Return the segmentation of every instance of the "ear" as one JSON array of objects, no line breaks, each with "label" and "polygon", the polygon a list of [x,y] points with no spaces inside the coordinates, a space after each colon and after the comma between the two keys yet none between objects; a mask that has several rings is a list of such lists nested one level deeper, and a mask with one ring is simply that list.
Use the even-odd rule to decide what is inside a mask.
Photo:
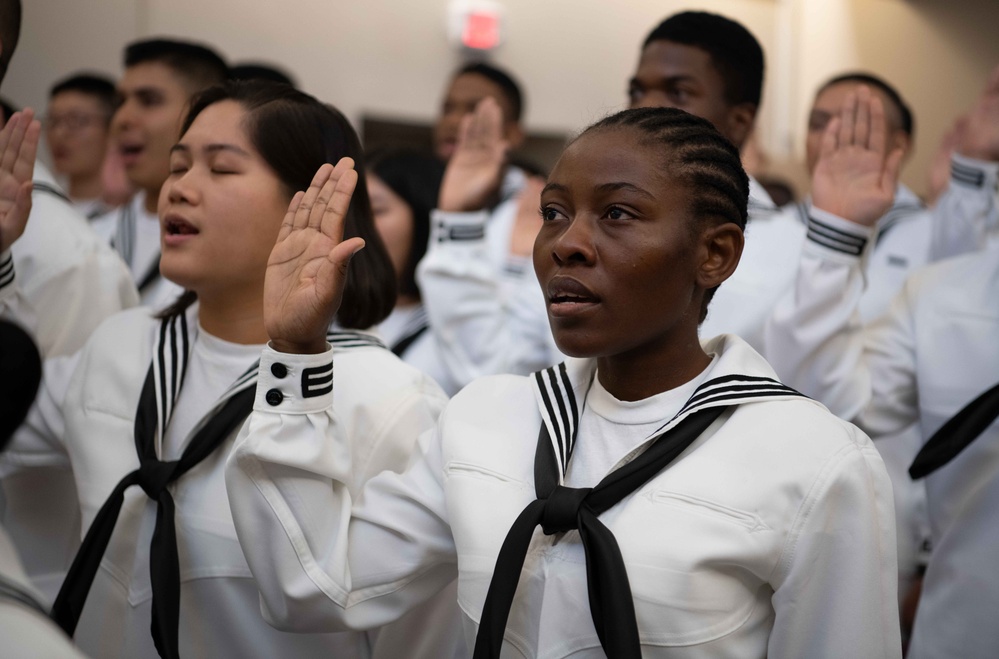
[{"label": "ear", "polygon": [[912,138],[902,130],[898,129],[890,134],[887,153],[891,153],[897,149],[901,149],[903,153],[903,162],[908,160],[911,155],[912,149]]},{"label": "ear", "polygon": [[706,291],[721,284],[733,274],[737,267],[740,260],[744,245],[744,232],[736,223],[727,222],[722,224],[711,226],[701,232],[699,240],[699,259],[697,273],[697,284]]},{"label": "ear", "polygon": [[725,135],[740,150],[748,139],[754,124],[757,107],[755,104],[746,102],[737,104],[728,109],[726,118]]},{"label": "ear", "polygon": [[509,142],[511,150],[515,150],[521,146],[525,140],[526,136],[521,125],[517,122],[511,122],[505,122],[505,139]]}]

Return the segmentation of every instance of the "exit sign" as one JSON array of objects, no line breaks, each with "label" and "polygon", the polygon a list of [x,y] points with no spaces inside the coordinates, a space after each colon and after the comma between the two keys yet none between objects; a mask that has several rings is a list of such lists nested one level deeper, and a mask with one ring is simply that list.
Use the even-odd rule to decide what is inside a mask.
[{"label": "exit sign", "polygon": [[490,51],[498,47],[503,41],[504,35],[503,6],[493,0],[453,0],[448,9],[448,39],[458,47],[478,51]]}]

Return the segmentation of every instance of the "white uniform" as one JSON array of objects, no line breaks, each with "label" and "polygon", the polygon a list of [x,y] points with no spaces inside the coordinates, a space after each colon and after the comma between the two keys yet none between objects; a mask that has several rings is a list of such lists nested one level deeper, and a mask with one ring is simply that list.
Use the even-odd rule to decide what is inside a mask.
[{"label": "white uniform", "polygon": [[[78,351],[101,322],[111,315],[138,303],[138,297],[128,272],[115,252],[106,245],[66,199],[48,170],[40,163],[36,163],[31,213],[24,233],[11,247],[20,295],[29,307],[18,310],[18,320],[30,327],[43,356],[50,358],[64,357]],[[5,478],[0,485],[0,519],[20,552],[27,572],[47,602],[51,602],[79,542],[79,514],[72,474],[64,467],[53,467]],[[26,313],[34,315],[33,321],[26,322]]]},{"label": "white uniform", "polygon": [[[182,657],[314,656],[371,657],[421,656],[428,659],[448,656],[460,636],[454,598],[420,612],[404,624],[429,628],[422,650],[413,641],[406,646],[420,652],[400,654],[394,630],[330,635],[288,634],[274,629],[261,617],[258,592],[233,527],[224,490],[223,467],[236,432],[220,448],[170,487],[175,502],[181,588],[179,649]],[[44,384],[40,401],[6,453],[0,455],[0,473],[42,464],[73,464],[85,529],[121,478],[138,467],[134,435],[137,401],[150,365],[160,324],[147,309],[138,309],[108,319],[82,351],[64,397],[53,396],[51,383]],[[336,349],[331,362],[357,386],[340,390],[330,402],[347,421],[352,438],[346,459],[355,466],[348,487],[356,492],[365,480],[385,469],[404,469],[419,431],[432,426],[446,399],[434,384],[380,347]],[[77,628],[76,640],[85,651],[101,657],[156,657],[151,635],[150,541],[157,508],[139,487],[127,489],[122,509]],[[189,439],[188,433],[232,380],[232,373],[246,370],[259,357],[259,348],[228,344],[196,330],[196,309],[188,314],[193,347],[187,370],[191,380],[181,391],[169,426],[157,445],[161,460],[177,459]],[[286,377],[272,388],[291,390],[305,385],[305,375],[294,359],[286,360]],[[64,427],[64,438],[52,431]]]},{"label": "white uniform", "polygon": [[750,177],[749,217],[745,233],[745,247],[737,269],[718,289],[709,307],[707,316],[699,331],[703,340],[724,333],[736,334],[751,344],[756,350],[761,350],[763,325],[774,304],[793,282],[805,230],[794,214],[779,211],[761,185]]},{"label": "white uniform", "polygon": [[956,153],[952,155],[951,182],[935,205],[932,247],[932,256],[934,261],[979,250],[988,245],[999,245],[999,162],[989,162],[965,157]]},{"label": "white uniform", "polygon": [[83,659],[84,656],[46,614],[47,608],[40,594],[34,591],[13,547],[4,530],[0,526],[0,654],[6,657],[49,659]]},{"label": "white uniform", "polygon": [[[752,378],[774,378],[767,363],[738,338],[727,334],[704,345],[716,357],[690,393],[684,386],[656,397],[653,408],[677,423],[695,410],[726,403],[727,375],[742,381],[736,410],[727,411],[673,464],[600,517],[617,538],[630,577],[644,657],[681,658],[900,657],[890,483],[876,450],[863,432],[831,416],[820,404],[787,392],[754,398],[775,384],[752,383]],[[467,639],[474,638],[499,549],[514,519],[535,499],[534,464],[544,407],[535,378],[506,375],[478,380],[456,396],[441,416],[437,431],[421,436],[423,455],[403,475],[383,474],[368,482],[358,500],[346,485],[352,477],[342,419],[324,402],[275,408],[260,402],[242,430],[226,467],[227,489],[238,535],[255,574],[267,616],[304,630],[358,628],[383,623],[416,606],[456,574]],[[537,530],[529,550],[505,636],[503,657],[604,657],[589,612],[583,552],[577,531],[553,539]],[[635,456],[648,442],[647,429],[669,420],[641,410],[639,433],[631,424],[637,403],[620,403],[605,393],[591,406],[594,360],[570,361],[567,375],[582,412],[573,460],[591,466],[577,470],[569,463],[570,483],[593,485],[592,476]],[[268,365],[286,357],[266,348],[261,361],[258,392],[272,386]],[[609,453],[588,428],[602,427],[609,436],[630,438]],[[345,373],[337,372],[335,390],[356,386]],[[321,354],[308,362],[313,365],[330,358]],[[318,518],[311,510],[337,511]]]},{"label": "white uniform", "polygon": [[125,205],[93,220],[92,225],[118,252],[129,268],[136,286],[140,291],[142,305],[157,310],[165,308],[175,301],[184,291],[181,287],[159,275],[159,261],[161,249],[160,224],[158,216],[145,209],[145,192],[139,192]]},{"label": "white uniform", "polygon": [[392,312],[379,326],[379,334],[387,346],[405,362],[434,379],[449,396],[455,394],[461,387],[451,379],[449,372],[444,365],[439,342],[429,326],[429,318],[423,305],[420,304],[408,307],[395,307]]},{"label": "white uniform", "polygon": [[[767,341],[781,347],[770,356],[788,383],[823,400],[835,414],[854,420],[875,438],[892,434],[918,421],[923,438],[927,438],[960,409],[999,380],[999,249],[994,248],[930,266],[910,278],[889,313],[867,327],[856,312],[864,287],[863,263],[873,231],[817,210],[818,219],[840,231],[846,246],[861,247],[861,254],[809,241],[802,259],[802,274],[793,296],[784,300],[767,332]],[[994,557],[999,538],[999,424],[993,423],[968,449],[925,481],[933,545],[908,656],[919,659],[982,659],[995,657],[999,638],[994,616],[999,609],[999,574]]]},{"label": "white uniform", "polygon": [[519,201],[516,195],[523,186],[524,173],[512,167],[507,173],[502,192],[503,201],[492,212],[448,213],[436,210],[431,213],[431,233],[427,252],[418,267],[417,276],[424,305],[448,376],[441,385],[455,392],[479,376],[503,373],[527,374],[562,360],[552,338],[543,296],[529,259],[512,258],[508,252]]}]

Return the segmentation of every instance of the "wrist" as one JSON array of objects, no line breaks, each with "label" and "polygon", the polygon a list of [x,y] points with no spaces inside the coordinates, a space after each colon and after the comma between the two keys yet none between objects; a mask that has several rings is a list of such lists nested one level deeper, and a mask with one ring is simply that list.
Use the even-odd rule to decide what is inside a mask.
[{"label": "wrist", "polygon": [[284,339],[271,338],[269,345],[274,351],[286,354],[320,354],[325,352],[330,348],[324,335],[323,338],[305,341],[291,341]]}]

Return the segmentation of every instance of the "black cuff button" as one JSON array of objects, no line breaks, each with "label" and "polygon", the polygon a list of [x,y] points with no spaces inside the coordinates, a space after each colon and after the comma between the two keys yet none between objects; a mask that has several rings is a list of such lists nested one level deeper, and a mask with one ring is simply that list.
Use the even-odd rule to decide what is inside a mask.
[{"label": "black cuff button", "polygon": [[278,406],[283,402],[284,396],[279,390],[275,389],[271,389],[265,394],[265,399],[269,405],[273,406]]},{"label": "black cuff button", "polygon": [[273,376],[279,379],[283,379],[288,375],[288,371],[287,367],[283,364],[279,363],[274,363],[271,367],[271,372]]}]

